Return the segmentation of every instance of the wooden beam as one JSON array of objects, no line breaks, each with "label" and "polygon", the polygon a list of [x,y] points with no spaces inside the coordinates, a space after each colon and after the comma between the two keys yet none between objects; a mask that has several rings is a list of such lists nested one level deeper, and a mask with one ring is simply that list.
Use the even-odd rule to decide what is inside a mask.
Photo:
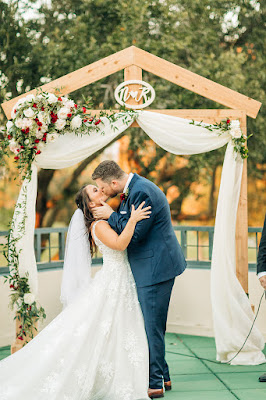
[{"label": "wooden beam", "polygon": [[[147,111],[161,113],[167,115],[177,116],[178,117],[188,119],[193,119],[196,121],[202,121],[206,123],[211,123],[218,122],[224,119],[241,119],[246,116],[245,111],[241,110],[225,109],[197,109],[199,110],[189,109],[176,110],[174,109],[164,109],[160,110],[154,109],[147,109]],[[88,112],[94,115],[98,115],[101,110],[89,110]],[[109,114],[116,112],[119,112],[119,110],[102,110]],[[130,127],[140,127],[135,121]]]},{"label": "wooden beam", "polygon": [[[236,227],[236,275],[244,290],[248,295],[248,212],[247,189],[247,160],[245,159],[244,161],[241,184],[240,195],[238,207]],[[245,136],[247,135],[247,131],[246,116],[244,115],[240,120],[241,129]]]},{"label": "wooden beam", "polygon": [[[133,64],[133,46],[125,49],[77,70],[50,82],[38,88],[47,91],[54,93],[56,89],[60,89],[60,94],[65,95],[103,78],[121,70]],[[28,94],[36,94],[36,89],[35,89],[3,103],[2,107],[8,119],[10,119],[12,109],[18,100]]]},{"label": "wooden beam", "polygon": [[[225,87],[199,75],[183,68],[138,48],[132,46],[125,49],[57,79],[40,87],[42,90],[53,92],[57,89],[60,89],[62,95],[70,93],[78,89],[130,66],[133,65],[150,72],[158,76],[203,96],[233,109],[240,109],[245,110],[247,115],[255,119],[260,108],[261,103],[235,91]],[[12,108],[18,100],[26,95],[25,93],[2,104],[3,109],[7,117],[10,118]],[[36,94],[36,89],[27,92],[27,94]]]},{"label": "wooden beam", "polygon": [[[134,65],[125,68],[124,73],[124,79],[125,81],[132,80],[142,80],[142,69]],[[134,98],[130,97],[125,103],[131,105],[142,104],[143,102],[142,98],[140,102],[137,102]],[[139,88],[142,86],[138,84],[131,84],[133,85],[128,85],[129,89],[129,90],[136,91],[139,93]],[[130,126],[133,127],[138,127],[138,126],[137,122],[135,122]]]},{"label": "wooden beam", "polygon": [[145,51],[141,49],[134,47],[134,64],[137,65],[143,69],[169,81],[180,86],[207,98],[234,109],[240,109],[245,110],[247,115],[255,119],[261,106],[261,103],[253,99],[228,88],[181,67]]}]

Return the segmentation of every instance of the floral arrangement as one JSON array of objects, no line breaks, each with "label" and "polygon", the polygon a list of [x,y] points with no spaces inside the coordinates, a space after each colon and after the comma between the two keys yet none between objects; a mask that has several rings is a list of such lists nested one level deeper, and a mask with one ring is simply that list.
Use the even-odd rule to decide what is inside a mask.
[{"label": "floral arrangement", "polygon": [[189,123],[198,126],[202,126],[210,131],[214,131],[219,130],[218,135],[220,135],[224,132],[230,131],[229,132],[232,138],[232,140],[234,144],[234,151],[239,154],[240,154],[241,158],[244,159],[248,157],[248,150],[245,145],[247,140],[252,136],[252,134],[247,137],[243,135],[241,130],[239,121],[237,120],[232,121],[228,118],[224,120],[223,119],[220,123],[210,124],[206,124],[201,121],[200,123],[195,123],[194,119],[193,121]]},{"label": "floral arrangement", "polygon": [[102,122],[100,118],[86,114],[88,109],[84,106],[79,106],[72,100],[64,96],[57,97],[54,93],[41,92],[35,96],[30,94],[19,100],[13,108],[11,114],[11,118],[6,125],[6,133],[3,148],[6,152],[7,148],[14,153],[14,158],[19,169],[24,171],[24,178],[30,171],[30,167],[33,160],[41,153],[43,148],[47,143],[54,142],[59,136],[68,132],[73,132],[81,135],[90,133],[90,131],[99,129],[98,125]]}]

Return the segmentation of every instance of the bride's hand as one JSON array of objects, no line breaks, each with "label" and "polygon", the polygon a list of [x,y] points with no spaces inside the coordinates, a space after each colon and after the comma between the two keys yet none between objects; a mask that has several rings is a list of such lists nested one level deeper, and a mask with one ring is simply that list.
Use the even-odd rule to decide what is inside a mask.
[{"label": "bride's hand", "polygon": [[152,206],[150,206],[143,208],[145,201],[143,201],[136,210],[134,206],[135,205],[132,205],[130,218],[135,222],[141,221],[141,220],[145,219],[150,218],[151,210],[150,212],[151,207]]}]

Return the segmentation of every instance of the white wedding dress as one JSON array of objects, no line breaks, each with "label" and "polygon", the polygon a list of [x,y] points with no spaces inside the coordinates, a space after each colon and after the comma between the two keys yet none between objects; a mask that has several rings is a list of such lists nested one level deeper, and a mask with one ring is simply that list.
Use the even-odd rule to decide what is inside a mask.
[{"label": "white wedding dress", "polygon": [[140,400],[149,399],[147,395],[148,385],[148,345],[144,327],[144,322],[138,299],[134,280],[127,257],[127,252],[116,251],[107,247],[95,236],[95,224],[93,230],[95,241],[103,256],[103,267],[90,282],[87,288],[29,343],[23,348],[0,362],[0,400]]}]

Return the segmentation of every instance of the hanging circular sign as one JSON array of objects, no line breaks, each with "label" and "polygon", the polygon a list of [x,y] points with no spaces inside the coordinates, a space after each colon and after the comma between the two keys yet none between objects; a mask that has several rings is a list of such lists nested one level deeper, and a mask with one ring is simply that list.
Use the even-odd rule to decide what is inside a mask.
[{"label": "hanging circular sign", "polygon": [[[133,109],[139,109],[144,108],[150,105],[154,101],[155,97],[155,91],[153,87],[145,81],[137,80],[129,80],[124,82],[117,86],[114,93],[116,101],[121,105]],[[141,86],[135,90],[130,90],[128,86],[132,84],[137,84]],[[130,97],[134,99],[138,104],[129,104],[125,103],[130,99]],[[141,104],[139,102],[142,100]]]}]

